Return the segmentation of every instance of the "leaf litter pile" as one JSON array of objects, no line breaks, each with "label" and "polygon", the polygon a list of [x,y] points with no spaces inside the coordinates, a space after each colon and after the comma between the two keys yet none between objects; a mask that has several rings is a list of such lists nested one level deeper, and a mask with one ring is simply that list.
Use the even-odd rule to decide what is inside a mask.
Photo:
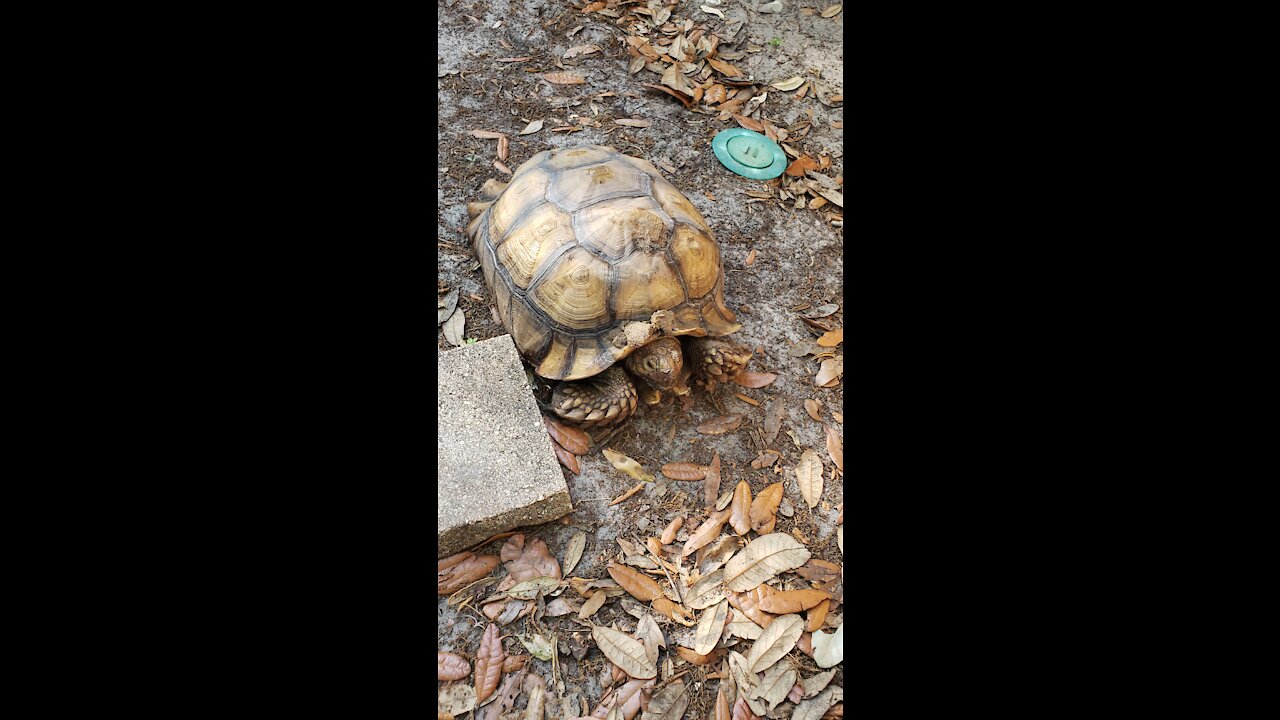
[{"label": "leaf litter pile", "polygon": [[[800,483],[790,492],[782,481],[770,484],[754,496],[746,480],[717,498],[711,488],[721,482],[718,455],[711,466],[673,462],[662,467],[663,478],[703,484],[709,491],[706,507],[676,492],[664,526],[644,524],[653,534],[635,533],[599,547],[579,529],[556,554],[541,539],[528,539],[524,533],[505,533],[476,548],[438,561],[438,591],[474,625],[463,646],[438,648],[438,717],[537,720],[544,718],[640,720],[791,718],[806,720],[843,717],[843,575],[841,565],[816,558],[797,527],[786,533],[778,526],[783,504],[815,506],[822,501],[822,460],[809,449],[797,468]],[[605,569],[594,578],[574,574],[586,552],[601,559]],[[586,698],[572,678],[586,674],[600,678],[601,696]],[[837,542],[843,554],[842,508]],[[564,663],[576,663],[575,671],[566,676]]]}]

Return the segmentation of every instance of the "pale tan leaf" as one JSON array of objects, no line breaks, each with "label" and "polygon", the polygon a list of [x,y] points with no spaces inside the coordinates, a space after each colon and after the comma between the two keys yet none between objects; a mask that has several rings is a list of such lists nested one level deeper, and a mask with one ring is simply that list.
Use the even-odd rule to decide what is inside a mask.
[{"label": "pale tan leaf", "polygon": [[759,639],[752,646],[746,658],[748,672],[760,672],[765,671],[794,648],[803,631],[804,623],[799,615],[791,614],[777,617],[764,631]]},{"label": "pale tan leaf", "polygon": [[456,310],[443,325],[443,333],[446,341],[455,346],[460,346],[464,343],[465,323],[465,315],[463,310],[460,306]]},{"label": "pale tan leaf", "polygon": [[641,716],[641,720],[682,720],[690,702],[688,687],[680,680],[668,684],[658,691],[652,698]]},{"label": "pale tan leaf", "polygon": [[821,17],[826,18],[831,18],[842,11],[842,4],[836,4],[828,7],[821,12]]},{"label": "pale tan leaf", "polygon": [[660,647],[665,647],[666,643],[664,635],[651,614],[646,613],[640,620],[634,636],[643,643],[646,651],[646,656],[652,663],[657,661]]},{"label": "pale tan leaf", "polygon": [[737,430],[741,423],[744,416],[737,414],[729,415],[719,416],[706,421],[696,427],[696,431],[700,433],[710,435],[718,435]]},{"label": "pale tan leaf", "polygon": [[592,44],[575,46],[568,49],[564,55],[564,59],[570,59],[577,56],[586,56],[600,51],[599,46]]},{"label": "pale tan leaf", "polygon": [[753,640],[758,639],[764,630],[754,622],[744,617],[739,616],[739,620],[735,622],[730,622],[726,624],[727,631],[731,634],[743,638]]},{"label": "pale tan leaf", "polygon": [[838,547],[843,555],[843,527],[841,524],[838,528],[837,537],[838,543]]},{"label": "pale tan leaf", "polygon": [[700,548],[710,543],[718,537],[721,529],[728,520],[729,513],[725,511],[716,511],[693,532],[686,542],[681,556],[686,557],[692,554]]},{"label": "pale tan leaf", "polygon": [[469,675],[471,670],[469,662],[461,656],[448,652],[438,651],[438,681],[450,681],[463,679]]},{"label": "pale tan leaf", "polygon": [[782,80],[771,83],[771,86],[779,90],[786,91],[794,90],[800,87],[806,80],[800,76],[795,76],[786,80]]},{"label": "pale tan leaf", "polygon": [[714,14],[724,20],[725,16],[723,12],[715,8],[705,5],[701,5],[700,8],[703,12],[710,14]]},{"label": "pale tan leaf", "polygon": [[823,347],[835,347],[843,342],[843,328],[841,327],[827,332],[816,340],[817,344]]},{"label": "pale tan leaf", "polygon": [[785,402],[781,396],[771,401],[766,408],[765,413],[765,419],[763,425],[766,443],[771,444],[775,441],[783,421],[787,414]]},{"label": "pale tan leaf", "polygon": [[760,681],[758,686],[751,693],[752,699],[759,698],[766,702],[770,711],[786,698],[799,677],[798,672],[788,663],[775,663]]},{"label": "pale tan leaf", "polygon": [[689,589],[685,595],[685,605],[692,609],[699,610],[705,609],[717,604],[726,597],[725,590],[723,584],[724,570],[717,570],[700,577]]},{"label": "pale tan leaf", "polygon": [[499,625],[490,623],[482,637],[475,661],[475,695],[477,703],[482,703],[496,690],[501,674],[505,655],[499,634]]},{"label": "pale tan leaf", "polygon": [[496,59],[497,62],[510,63],[515,63],[524,62],[533,59],[533,56],[523,56],[519,57],[500,58]]},{"label": "pale tan leaf", "polygon": [[476,696],[475,691],[470,685],[454,684],[447,686],[441,690],[438,696],[438,713],[448,713],[457,716],[470,711],[476,707]]},{"label": "pale tan leaf", "polygon": [[629,475],[638,481],[645,482],[655,482],[654,476],[645,472],[642,466],[636,461],[628,457],[609,448],[604,448],[603,454],[615,468]]},{"label": "pale tan leaf", "polygon": [[585,84],[585,78],[578,74],[566,72],[543,73],[542,77],[548,82],[554,84],[572,85],[579,84]]},{"label": "pale tan leaf", "polygon": [[773,373],[764,373],[750,372],[745,370],[730,378],[730,381],[746,387],[756,389],[764,387],[772,383],[777,379],[777,375]]},{"label": "pale tan leaf", "polygon": [[749,671],[745,657],[735,651],[729,651],[729,675],[734,679],[732,685],[736,686],[738,698],[750,699],[759,683],[759,677],[754,673]]},{"label": "pale tan leaf", "polygon": [[694,463],[669,463],[662,466],[661,470],[662,474],[671,479],[683,481],[692,481],[701,480],[706,477],[707,467]]},{"label": "pale tan leaf", "polygon": [[570,539],[565,551],[563,566],[563,575],[569,575],[573,570],[581,559],[586,543],[586,532],[579,531]]},{"label": "pale tan leaf", "polygon": [[832,633],[813,632],[812,641],[814,652],[813,658],[821,668],[829,668],[843,661],[843,623]]},{"label": "pale tan leaf", "polygon": [[716,104],[724,101],[727,97],[727,92],[725,86],[718,84],[713,84],[705,91],[704,100],[707,104]]},{"label": "pale tan leaf", "polygon": [[832,426],[828,425],[826,428],[826,443],[829,454],[837,469],[843,472],[843,449],[842,440],[837,430]]},{"label": "pale tan leaf", "polygon": [[784,484],[780,482],[772,484],[761,491],[752,503],[749,514],[751,529],[759,534],[764,535],[772,533],[776,520],[776,511],[783,496]]},{"label": "pale tan leaf", "polygon": [[652,125],[652,121],[646,119],[624,118],[619,118],[614,121],[617,125],[642,128],[648,127]]},{"label": "pale tan leaf", "polygon": [[607,658],[634,678],[641,679],[653,678],[657,675],[656,665],[648,659],[643,645],[637,640],[624,633],[605,626],[594,626],[592,632],[593,639]]},{"label": "pale tan leaf", "polygon": [[791,536],[783,533],[772,533],[755,539],[725,565],[725,580],[728,591],[743,592],[752,590],[780,573],[800,567],[810,558],[811,554],[807,549]]},{"label": "pale tan leaf", "polygon": [[821,402],[815,399],[806,399],[804,403],[807,411],[811,418],[818,422],[822,422],[821,411]]},{"label": "pale tan leaf", "polygon": [[477,556],[470,552],[463,552],[438,562],[438,595],[449,595],[460,590],[467,585],[489,574],[497,565],[499,561],[498,556],[488,555]]},{"label": "pale tan leaf", "polygon": [[524,533],[518,533],[510,538],[501,550],[501,557],[510,576],[513,584],[542,576],[547,576],[559,579],[563,577],[559,564],[549,551],[544,541],[535,538],[526,545]]},{"label": "pale tan leaf", "polygon": [[815,507],[822,494],[823,488],[823,467],[820,459],[812,449],[806,449],[795,469],[799,489],[803,498],[810,508]]},{"label": "pale tan leaf", "polygon": [[643,602],[648,602],[662,595],[661,588],[657,582],[645,574],[626,566],[611,562],[607,568],[610,575],[620,586],[637,599]]},{"label": "pale tan leaf", "polygon": [[643,689],[652,685],[653,680],[631,680],[611,692],[593,712],[591,717],[604,719],[615,718],[619,720],[631,720],[639,713],[643,698]]},{"label": "pale tan leaf", "polygon": [[476,129],[469,132],[472,136],[481,139],[499,139],[507,136],[504,133],[484,130]]},{"label": "pale tan leaf", "polygon": [[769,449],[762,452],[752,461],[752,469],[760,469],[772,466],[781,457],[781,453],[776,450]]},{"label": "pale tan leaf", "polygon": [[508,591],[508,595],[513,598],[523,600],[530,600],[536,598],[539,593],[547,592],[558,587],[561,581],[556,578],[546,576],[542,576],[520,582]]},{"label": "pale tan leaf", "polygon": [[518,133],[518,135],[527,135],[535,133],[539,131],[543,128],[543,119],[538,119],[528,123],[525,128]]},{"label": "pale tan leaf", "polygon": [[579,619],[584,620],[590,619],[603,605],[607,598],[607,593],[603,590],[596,590],[583,605],[578,614]]},{"label": "pale tan leaf", "polygon": [[700,655],[708,655],[714,650],[723,632],[728,610],[728,600],[722,600],[712,608],[705,609],[695,631],[694,650]]},{"label": "pale tan leaf", "polygon": [[[529,692],[529,697],[524,716],[524,720],[543,720],[545,699],[545,687],[535,685]],[[532,677],[538,677],[534,675]]]},{"label": "pale tan leaf", "polygon": [[682,606],[664,597],[660,597],[655,599],[651,604],[654,610],[671,619],[688,627],[692,627],[695,624],[688,611]]},{"label": "pale tan leaf", "polygon": [[732,506],[730,510],[729,523],[739,535],[745,535],[751,530],[749,515],[752,501],[750,487],[746,481],[740,481],[733,492]]},{"label": "pale tan leaf", "polygon": [[742,71],[737,68],[731,63],[721,60],[713,58],[706,58],[707,63],[714,69],[727,77],[732,78],[739,77],[743,75]]},{"label": "pale tan leaf", "polygon": [[509,154],[509,138],[505,135],[498,139],[498,159],[501,161],[507,161]]},{"label": "pale tan leaf", "polygon": [[839,378],[843,373],[843,355],[823,361],[819,372],[815,378],[815,384],[819,386],[825,386],[829,383]]},{"label": "pale tan leaf", "polygon": [[803,697],[813,697],[825,689],[835,675],[836,670],[830,670],[800,681],[803,691]]},{"label": "pale tan leaf", "polygon": [[774,593],[760,601],[760,607],[767,612],[778,614],[798,613],[816,606],[830,598],[828,593],[810,589],[801,589]]},{"label": "pale tan leaf", "polygon": [[842,698],[842,689],[836,686],[829,686],[815,697],[801,702],[795,709],[791,720],[820,720],[829,708]]}]

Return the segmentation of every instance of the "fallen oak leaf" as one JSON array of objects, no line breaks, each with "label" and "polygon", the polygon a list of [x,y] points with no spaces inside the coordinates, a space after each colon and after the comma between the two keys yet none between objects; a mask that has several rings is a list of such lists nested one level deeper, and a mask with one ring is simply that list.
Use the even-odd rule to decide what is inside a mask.
[{"label": "fallen oak leaf", "polygon": [[470,131],[471,136],[481,139],[499,139],[507,136],[503,133],[477,129]]},{"label": "fallen oak leaf", "polygon": [[702,434],[713,435],[718,435],[737,430],[741,424],[743,416],[738,414],[719,416],[706,421],[696,427],[696,431]]},{"label": "fallen oak leaf", "polygon": [[662,466],[661,471],[663,475],[673,480],[684,481],[692,481],[701,480],[706,477],[707,470],[706,466],[693,463],[669,463]]},{"label": "fallen oak leaf", "polygon": [[624,565],[614,562],[610,562],[607,567],[610,576],[625,590],[637,599],[643,602],[649,602],[663,595],[658,583],[647,575]]},{"label": "fallen oak leaf", "polygon": [[843,374],[843,356],[836,357],[823,361],[819,371],[815,378],[815,385],[823,387],[836,380]]},{"label": "fallen oak leaf", "polygon": [[469,662],[461,656],[448,652],[438,651],[438,681],[451,681],[463,679],[469,675],[471,670]]},{"label": "fallen oak leaf", "polygon": [[828,331],[816,341],[819,346],[826,347],[834,347],[843,342],[843,327]]},{"label": "fallen oak leaf", "polygon": [[616,505],[630,498],[642,489],[643,489],[645,483],[642,481],[609,503],[609,506]]},{"label": "fallen oak leaf", "polygon": [[716,451],[713,456],[712,464],[708,467],[706,476],[704,480],[704,499],[708,508],[714,507],[718,497],[721,480],[721,463],[718,451]]},{"label": "fallen oak leaf", "polygon": [[542,129],[544,120],[540,119],[529,122],[525,128],[518,133],[518,135],[527,135],[535,133]]},{"label": "fallen oak leaf", "polygon": [[833,426],[827,424],[826,429],[826,444],[830,456],[839,471],[843,474],[843,447],[841,438],[839,434]]},{"label": "fallen oak leaf", "polygon": [[777,592],[761,599],[759,605],[764,611],[776,614],[784,614],[797,613],[817,606],[830,598],[830,594],[816,590],[803,589],[797,590]]},{"label": "fallen oak leaf", "polygon": [[623,126],[643,128],[652,126],[652,121],[645,119],[620,118],[614,120],[615,124]]},{"label": "fallen oak leaf", "polygon": [[589,439],[584,431],[563,424],[544,415],[543,420],[547,430],[553,439],[570,452],[576,455],[585,455],[589,450]]},{"label": "fallen oak leaf", "polygon": [[585,84],[586,80],[583,76],[567,72],[553,72],[543,74],[542,78],[548,82],[554,84],[570,85]]},{"label": "fallen oak leaf", "polygon": [[764,373],[750,372],[745,370],[730,378],[730,381],[749,388],[756,389],[765,387],[774,382],[778,376],[773,373]]},{"label": "fallen oak leaf", "polygon": [[464,552],[438,562],[438,595],[449,595],[460,590],[472,582],[489,574],[498,564],[498,557],[491,555],[476,556],[470,552]]},{"label": "fallen oak leaf", "polygon": [[751,529],[761,535],[766,535],[772,533],[776,522],[776,511],[782,499],[784,487],[783,483],[779,482],[770,485],[758,494],[752,503],[749,513]]},{"label": "fallen oak leaf", "polygon": [[602,452],[614,467],[641,482],[655,482],[654,476],[645,472],[643,468],[638,462],[631,458],[609,448],[605,448]]}]

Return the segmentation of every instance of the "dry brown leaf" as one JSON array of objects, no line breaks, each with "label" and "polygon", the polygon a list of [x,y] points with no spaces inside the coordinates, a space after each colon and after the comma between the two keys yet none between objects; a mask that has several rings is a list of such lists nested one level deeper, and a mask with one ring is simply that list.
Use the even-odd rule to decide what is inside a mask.
[{"label": "dry brown leaf", "polygon": [[438,595],[449,595],[460,590],[467,585],[489,574],[498,564],[498,557],[491,555],[476,556],[470,552],[464,552],[438,562]]},{"label": "dry brown leaf", "polygon": [[837,328],[826,333],[816,341],[819,346],[826,347],[834,347],[843,342],[843,328]]},{"label": "dry brown leaf", "polygon": [[628,499],[640,491],[644,486],[645,482],[641,482],[636,485],[609,503],[609,506],[616,505]]},{"label": "dry brown leaf", "polygon": [[822,422],[821,413],[821,402],[815,399],[806,399],[804,404],[807,411],[811,418],[818,422]]},{"label": "dry brown leaf", "polygon": [[550,554],[545,542],[539,539],[532,540],[526,546],[524,533],[518,533],[510,538],[501,551],[501,557],[513,583],[518,583],[544,576],[559,579],[563,577],[558,561]]},{"label": "dry brown leaf", "polygon": [[586,56],[600,51],[599,46],[592,44],[575,46],[568,49],[563,56],[564,59],[570,59],[577,56]]},{"label": "dry brown leaf", "polygon": [[741,114],[734,113],[732,116],[739,125],[746,129],[752,130],[756,132],[764,132],[764,126],[760,122]]},{"label": "dry brown leaf", "polygon": [[749,267],[753,264],[756,257],[757,251],[753,248],[748,255],[744,262],[745,266]]},{"label": "dry brown leaf", "polygon": [[710,435],[718,435],[737,430],[741,424],[743,416],[739,414],[718,416],[702,423],[696,427],[698,433]]},{"label": "dry brown leaf", "polygon": [[695,631],[694,644],[694,650],[697,654],[705,656],[710,654],[718,643],[722,635],[728,611],[728,601],[723,599],[713,607],[705,609]]},{"label": "dry brown leaf", "polygon": [[542,74],[542,77],[548,82],[554,84],[572,85],[581,84],[585,84],[585,79],[583,76],[567,72],[554,72]]},{"label": "dry brown leaf", "polygon": [[640,601],[648,602],[662,595],[661,588],[657,582],[645,574],[626,566],[610,562],[607,569],[611,577],[624,589]]},{"label": "dry brown leaf", "polygon": [[585,432],[579,429],[563,424],[544,415],[543,420],[545,426],[551,437],[567,450],[576,455],[585,455],[589,450],[589,439]]},{"label": "dry brown leaf", "polygon": [[481,139],[500,139],[507,136],[503,133],[478,129],[470,131],[471,136]]},{"label": "dry brown leaf", "polygon": [[750,372],[743,370],[729,380],[745,387],[756,389],[764,387],[772,383],[777,379],[777,375],[773,373],[764,373]]},{"label": "dry brown leaf", "polygon": [[674,542],[676,535],[683,524],[684,519],[683,516],[676,516],[663,531],[660,537],[661,544],[665,545],[669,545]]},{"label": "dry brown leaf", "polygon": [[812,637],[812,643],[814,651],[813,657],[819,667],[824,669],[829,668],[843,661],[843,623],[841,623],[833,633],[813,632]]},{"label": "dry brown leaf", "polygon": [[823,584],[840,578],[843,569],[840,565],[816,558],[812,558],[803,566],[795,570],[800,576],[816,584]]},{"label": "dry brown leaf", "polygon": [[586,545],[586,533],[582,531],[577,531],[567,544],[563,560],[563,575],[571,574],[574,569],[581,558]]},{"label": "dry brown leaf", "polygon": [[681,681],[677,680],[664,686],[653,696],[643,714],[640,720],[681,720],[684,716],[690,702],[690,697],[687,686]]},{"label": "dry brown leaf", "polygon": [[503,663],[502,669],[504,674],[510,673],[514,673],[522,669],[527,663],[530,657],[529,655],[517,655],[515,656],[507,656]]},{"label": "dry brown leaf", "polygon": [[584,604],[578,614],[579,620],[588,620],[602,607],[607,598],[607,593],[603,590],[596,590],[588,599]]},{"label": "dry brown leaf", "polygon": [[704,482],[704,498],[707,508],[715,507],[714,506],[718,498],[721,481],[721,461],[717,450],[713,455],[713,460],[711,465],[707,467],[707,472]]},{"label": "dry brown leaf", "polygon": [[739,696],[736,703],[733,708],[731,720],[761,720],[761,718],[753,713],[744,698]]},{"label": "dry brown leaf", "polygon": [[566,449],[551,437],[551,443],[559,463],[575,475],[580,474],[580,468],[577,455]]},{"label": "dry brown leaf", "polygon": [[652,125],[652,121],[645,119],[624,118],[614,119],[615,124],[623,126],[643,128],[648,127]]},{"label": "dry brown leaf", "polygon": [[729,523],[738,535],[746,535],[751,529],[749,516],[752,501],[750,487],[746,481],[740,481],[734,490],[730,514]]},{"label": "dry brown leaf", "polygon": [[509,138],[504,134],[498,141],[498,159],[505,162],[508,158],[509,154]]},{"label": "dry brown leaf", "polygon": [[725,580],[727,588],[732,591],[741,592],[752,590],[780,573],[800,567],[810,558],[811,553],[792,536],[782,533],[773,533],[756,538],[725,564]]},{"label": "dry brown leaf", "polygon": [[785,80],[776,81],[769,85],[776,89],[789,92],[798,88],[805,83],[805,79],[801,76],[795,76]]},{"label": "dry brown leaf", "polygon": [[508,167],[500,161],[495,160],[493,163],[494,168],[503,173],[509,176],[513,176],[513,171]]},{"label": "dry brown leaf", "polygon": [[770,485],[760,492],[752,503],[749,513],[751,529],[761,535],[766,535],[772,533],[776,522],[776,511],[782,499],[784,487],[783,483],[779,482]]},{"label": "dry brown leaf", "polygon": [[727,92],[724,86],[717,83],[712,85],[705,91],[704,100],[707,104],[716,104],[724,101],[727,97]]},{"label": "dry brown leaf", "polygon": [[721,60],[713,58],[706,58],[706,62],[714,69],[727,77],[731,78],[742,77],[744,73],[731,63]]},{"label": "dry brown leaf", "polygon": [[695,650],[681,646],[676,646],[677,651],[681,657],[691,664],[699,666],[712,664],[720,659],[727,652],[723,648],[715,650],[708,654],[699,654]]},{"label": "dry brown leaf", "polygon": [[792,650],[803,632],[804,623],[800,615],[790,614],[777,617],[752,646],[746,658],[748,672],[760,672],[768,670],[775,663]]},{"label": "dry brown leaf", "polygon": [[614,718],[618,720],[631,720],[639,713],[644,694],[641,690],[652,685],[654,680],[631,680],[621,686],[613,690],[603,698],[601,703],[587,720],[591,718],[598,718],[602,720],[610,720]]},{"label": "dry brown leaf", "polygon": [[528,123],[525,128],[518,133],[518,135],[526,135],[535,133],[541,130],[543,126],[543,119],[538,119]]},{"label": "dry brown leaf", "polygon": [[641,642],[620,631],[604,626],[593,626],[592,635],[597,645],[607,658],[633,678],[640,679],[654,678],[657,674],[656,665],[648,659],[644,647]]},{"label": "dry brown leaf", "polygon": [[762,599],[759,606],[765,611],[776,614],[784,614],[797,613],[814,607],[830,598],[829,594],[815,590],[801,589],[774,593]]},{"label": "dry brown leaf", "polygon": [[803,177],[806,171],[817,169],[818,165],[817,161],[807,155],[802,155],[789,165],[785,172],[788,175],[794,177]]},{"label": "dry brown leaf", "polygon": [[700,548],[710,543],[718,537],[721,529],[728,519],[729,515],[728,511],[717,511],[699,526],[689,537],[682,552],[682,557],[686,557],[692,554]]},{"label": "dry brown leaf", "polygon": [[805,630],[811,633],[819,630],[822,626],[829,611],[831,602],[829,598],[819,603],[808,611],[808,617]]},{"label": "dry brown leaf", "polygon": [[810,508],[815,507],[823,492],[823,469],[821,461],[815,452],[811,449],[806,449],[802,454],[800,461],[795,470],[799,489],[803,498]]},{"label": "dry brown leaf", "polygon": [[642,85],[649,88],[659,90],[676,98],[687,108],[691,107],[692,103],[691,99],[688,95],[684,94],[665,86],[651,83],[643,83]]},{"label": "dry brown leaf", "polygon": [[766,704],[770,711],[787,698],[792,689],[796,684],[799,674],[790,663],[775,663],[760,681],[758,686],[750,692],[750,699],[762,699]]},{"label": "dry brown leaf", "polygon": [[685,603],[690,609],[699,610],[711,607],[725,598],[725,590],[723,584],[723,570],[717,570],[700,577],[689,589],[685,595]]},{"label": "dry brown leaf", "polygon": [[651,604],[653,609],[666,617],[682,624],[686,626],[691,627],[695,624],[690,617],[688,611],[683,607],[664,597],[661,597],[654,600]]},{"label": "dry brown leaf", "polygon": [[442,329],[443,334],[447,342],[456,347],[460,347],[464,343],[465,325],[465,314],[462,308],[458,307],[455,311],[444,323]]},{"label": "dry brown leaf", "polygon": [[476,656],[475,667],[475,689],[477,703],[482,703],[495,691],[502,673],[502,668],[505,656],[499,633],[499,625],[490,623],[482,637]]},{"label": "dry brown leaf", "polygon": [[843,374],[843,356],[838,356],[822,362],[820,369],[815,379],[815,384],[820,387],[836,380]]},{"label": "dry brown leaf", "polygon": [[762,628],[766,628],[777,617],[760,609],[759,604],[763,598],[767,597],[777,592],[770,585],[762,584],[754,590],[744,593],[731,592],[727,593],[727,598],[732,606],[743,613],[750,620]]},{"label": "dry brown leaf", "polygon": [[839,471],[843,474],[843,451],[842,440],[838,432],[833,426],[826,425],[826,444],[829,454]]},{"label": "dry brown leaf", "polygon": [[740,393],[734,393],[736,398],[754,406],[759,406],[760,403],[756,400]]},{"label": "dry brown leaf", "polygon": [[438,715],[460,715],[474,709],[476,705],[476,698],[474,689],[469,685],[453,684],[445,687],[438,695]]},{"label": "dry brown leaf", "polygon": [[471,670],[469,662],[461,656],[448,652],[438,651],[438,681],[451,681],[463,679],[469,675]]},{"label": "dry brown leaf", "polygon": [[752,461],[752,469],[760,469],[772,466],[781,457],[781,453],[776,450],[769,449],[762,452]]},{"label": "dry brown leaf", "polygon": [[821,17],[826,18],[830,18],[842,11],[842,4],[836,4],[828,7],[821,12]]},{"label": "dry brown leaf", "polygon": [[661,473],[672,480],[691,481],[701,480],[706,477],[707,467],[693,463],[669,463],[661,467]]},{"label": "dry brown leaf", "polygon": [[782,397],[778,397],[770,402],[765,411],[765,417],[763,425],[765,436],[765,440],[767,444],[772,444],[776,439],[783,420],[787,416],[785,402]]},{"label": "dry brown leaf", "polygon": [[498,62],[509,63],[515,63],[524,62],[533,59],[534,56],[523,56],[519,57],[499,58],[495,60]]}]

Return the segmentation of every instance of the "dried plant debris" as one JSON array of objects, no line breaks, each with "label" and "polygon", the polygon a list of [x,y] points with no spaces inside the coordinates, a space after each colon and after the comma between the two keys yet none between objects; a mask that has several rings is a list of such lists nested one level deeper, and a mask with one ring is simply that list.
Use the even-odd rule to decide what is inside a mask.
[{"label": "dried plant debris", "polygon": [[644,471],[643,467],[635,460],[609,448],[604,448],[603,454],[615,468],[627,474],[636,480],[642,482],[655,482],[654,476]]},{"label": "dried plant debris", "polygon": [[492,555],[484,555],[478,556],[470,552],[463,552],[438,561],[438,595],[449,595],[460,590],[475,581],[489,574],[497,566],[499,558]]}]

